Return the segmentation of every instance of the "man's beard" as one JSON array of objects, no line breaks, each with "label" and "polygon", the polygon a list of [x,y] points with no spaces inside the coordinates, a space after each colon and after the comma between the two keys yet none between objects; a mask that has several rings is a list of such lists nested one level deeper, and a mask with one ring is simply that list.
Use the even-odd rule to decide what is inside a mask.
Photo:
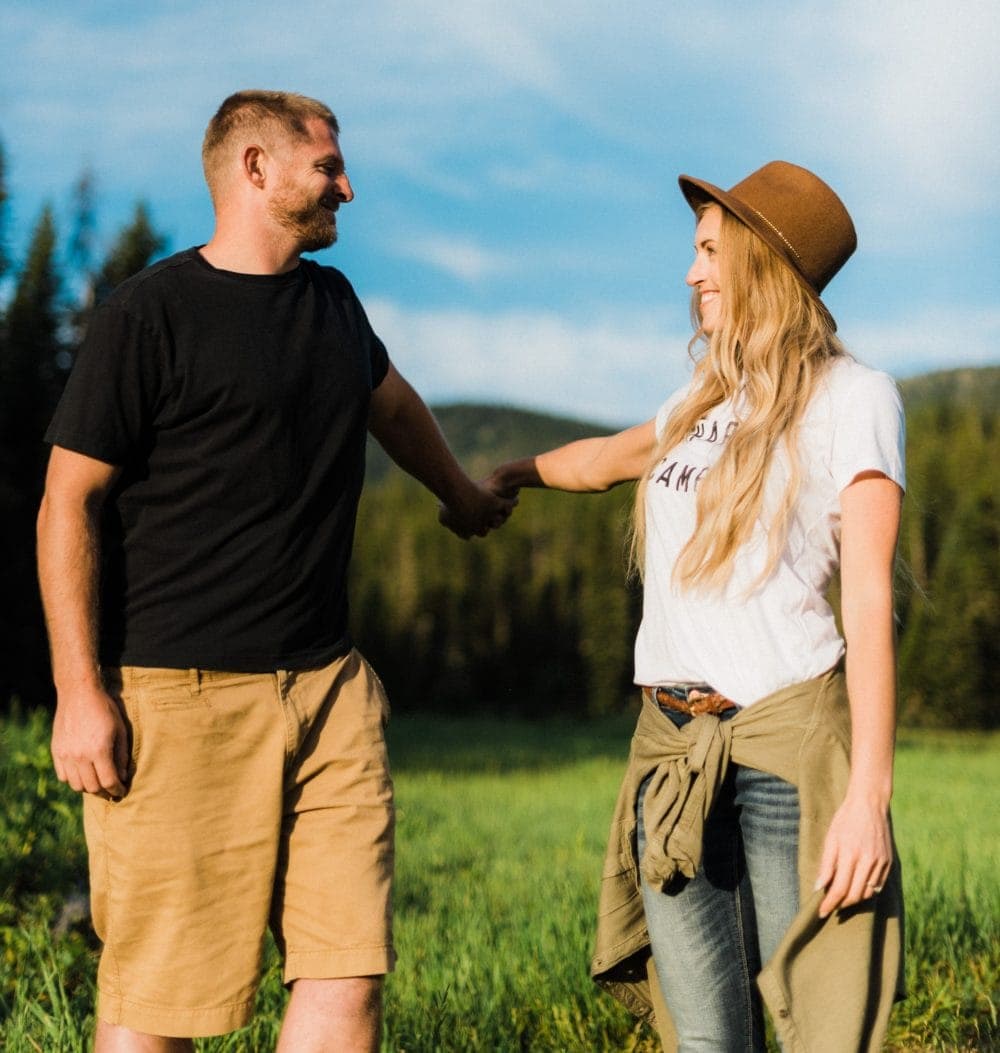
[{"label": "man's beard", "polygon": [[272,217],[299,241],[300,251],[307,252],[317,251],[331,246],[337,240],[337,231],[333,212],[316,203],[308,201],[288,191],[273,199],[269,207]]}]

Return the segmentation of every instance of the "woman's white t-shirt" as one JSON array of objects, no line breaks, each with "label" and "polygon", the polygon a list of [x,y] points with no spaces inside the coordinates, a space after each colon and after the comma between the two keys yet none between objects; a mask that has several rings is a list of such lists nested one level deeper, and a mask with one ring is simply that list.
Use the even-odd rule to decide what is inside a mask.
[{"label": "woman's white t-shirt", "polygon": [[[651,474],[647,489],[644,609],[635,649],[635,683],[649,686],[681,682],[705,682],[740,705],[747,705],[783,687],[821,675],[841,658],[845,647],[824,594],[839,563],[840,493],[861,471],[876,470],[905,487],[904,417],[900,395],[892,378],[845,357],[833,361],[806,410],[797,436],[802,465],[800,490],[781,557],[769,578],[751,589],[767,562],[767,529],[759,519],[750,538],[735,558],[732,576],[722,591],[679,589],[671,580],[675,560],[694,529],[696,491],[702,475],[714,464],[738,421],[739,406],[733,400],[715,407],[685,441],[668,453]],[[764,523],[784,491],[788,470],[787,454],[781,446],[775,452],[766,490]],[[657,434],[662,434],[667,418],[689,389],[683,388],[666,401],[656,417]]]}]

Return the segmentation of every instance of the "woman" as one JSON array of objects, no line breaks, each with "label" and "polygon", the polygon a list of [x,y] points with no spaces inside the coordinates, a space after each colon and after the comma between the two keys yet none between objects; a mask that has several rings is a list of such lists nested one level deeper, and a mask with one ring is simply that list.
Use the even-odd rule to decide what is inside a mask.
[{"label": "woman", "polygon": [[[690,384],[667,399],[655,419],[610,437],[587,439],[496,469],[491,485],[505,493],[532,486],[591,493],[638,479],[631,556],[644,581],[643,616],[636,643],[636,677],[644,699],[609,846],[593,972],[636,1012],[654,1018],[668,1049],[728,1051],[765,1050],[759,984],[785,1050],[879,1049],[900,977],[901,900],[890,827],[895,698],[892,570],[904,482],[902,409],[892,379],[858,364],[846,352],[819,294],[857,246],[853,224],[839,197],[814,174],[785,162],[771,162],[728,191],[682,175],[680,186],[697,217],[694,261],[688,273],[696,342],[705,345]],[[843,639],[824,594],[840,567]]]}]

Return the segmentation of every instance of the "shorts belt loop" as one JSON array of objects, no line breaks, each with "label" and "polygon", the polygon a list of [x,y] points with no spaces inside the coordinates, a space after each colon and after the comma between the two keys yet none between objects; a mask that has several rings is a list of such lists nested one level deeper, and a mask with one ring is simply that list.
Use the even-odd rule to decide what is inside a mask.
[{"label": "shorts belt loop", "polygon": [[201,669],[197,668],[188,669],[189,689],[191,694],[196,696],[200,694],[202,680]]}]

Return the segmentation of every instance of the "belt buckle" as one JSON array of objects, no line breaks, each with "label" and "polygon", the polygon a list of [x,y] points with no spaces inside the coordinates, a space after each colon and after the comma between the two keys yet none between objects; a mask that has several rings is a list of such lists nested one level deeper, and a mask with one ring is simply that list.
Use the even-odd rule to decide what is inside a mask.
[{"label": "belt buckle", "polygon": [[[737,707],[735,703],[721,694],[710,689],[704,691],[698,686],[670,688],[661,685],[653,689],[653,698],[658,705],[670,710],[686,714],[693,717],[707,713],[717,715],[727,712]],[[696,693],[692,698],[692,692]]]}]

